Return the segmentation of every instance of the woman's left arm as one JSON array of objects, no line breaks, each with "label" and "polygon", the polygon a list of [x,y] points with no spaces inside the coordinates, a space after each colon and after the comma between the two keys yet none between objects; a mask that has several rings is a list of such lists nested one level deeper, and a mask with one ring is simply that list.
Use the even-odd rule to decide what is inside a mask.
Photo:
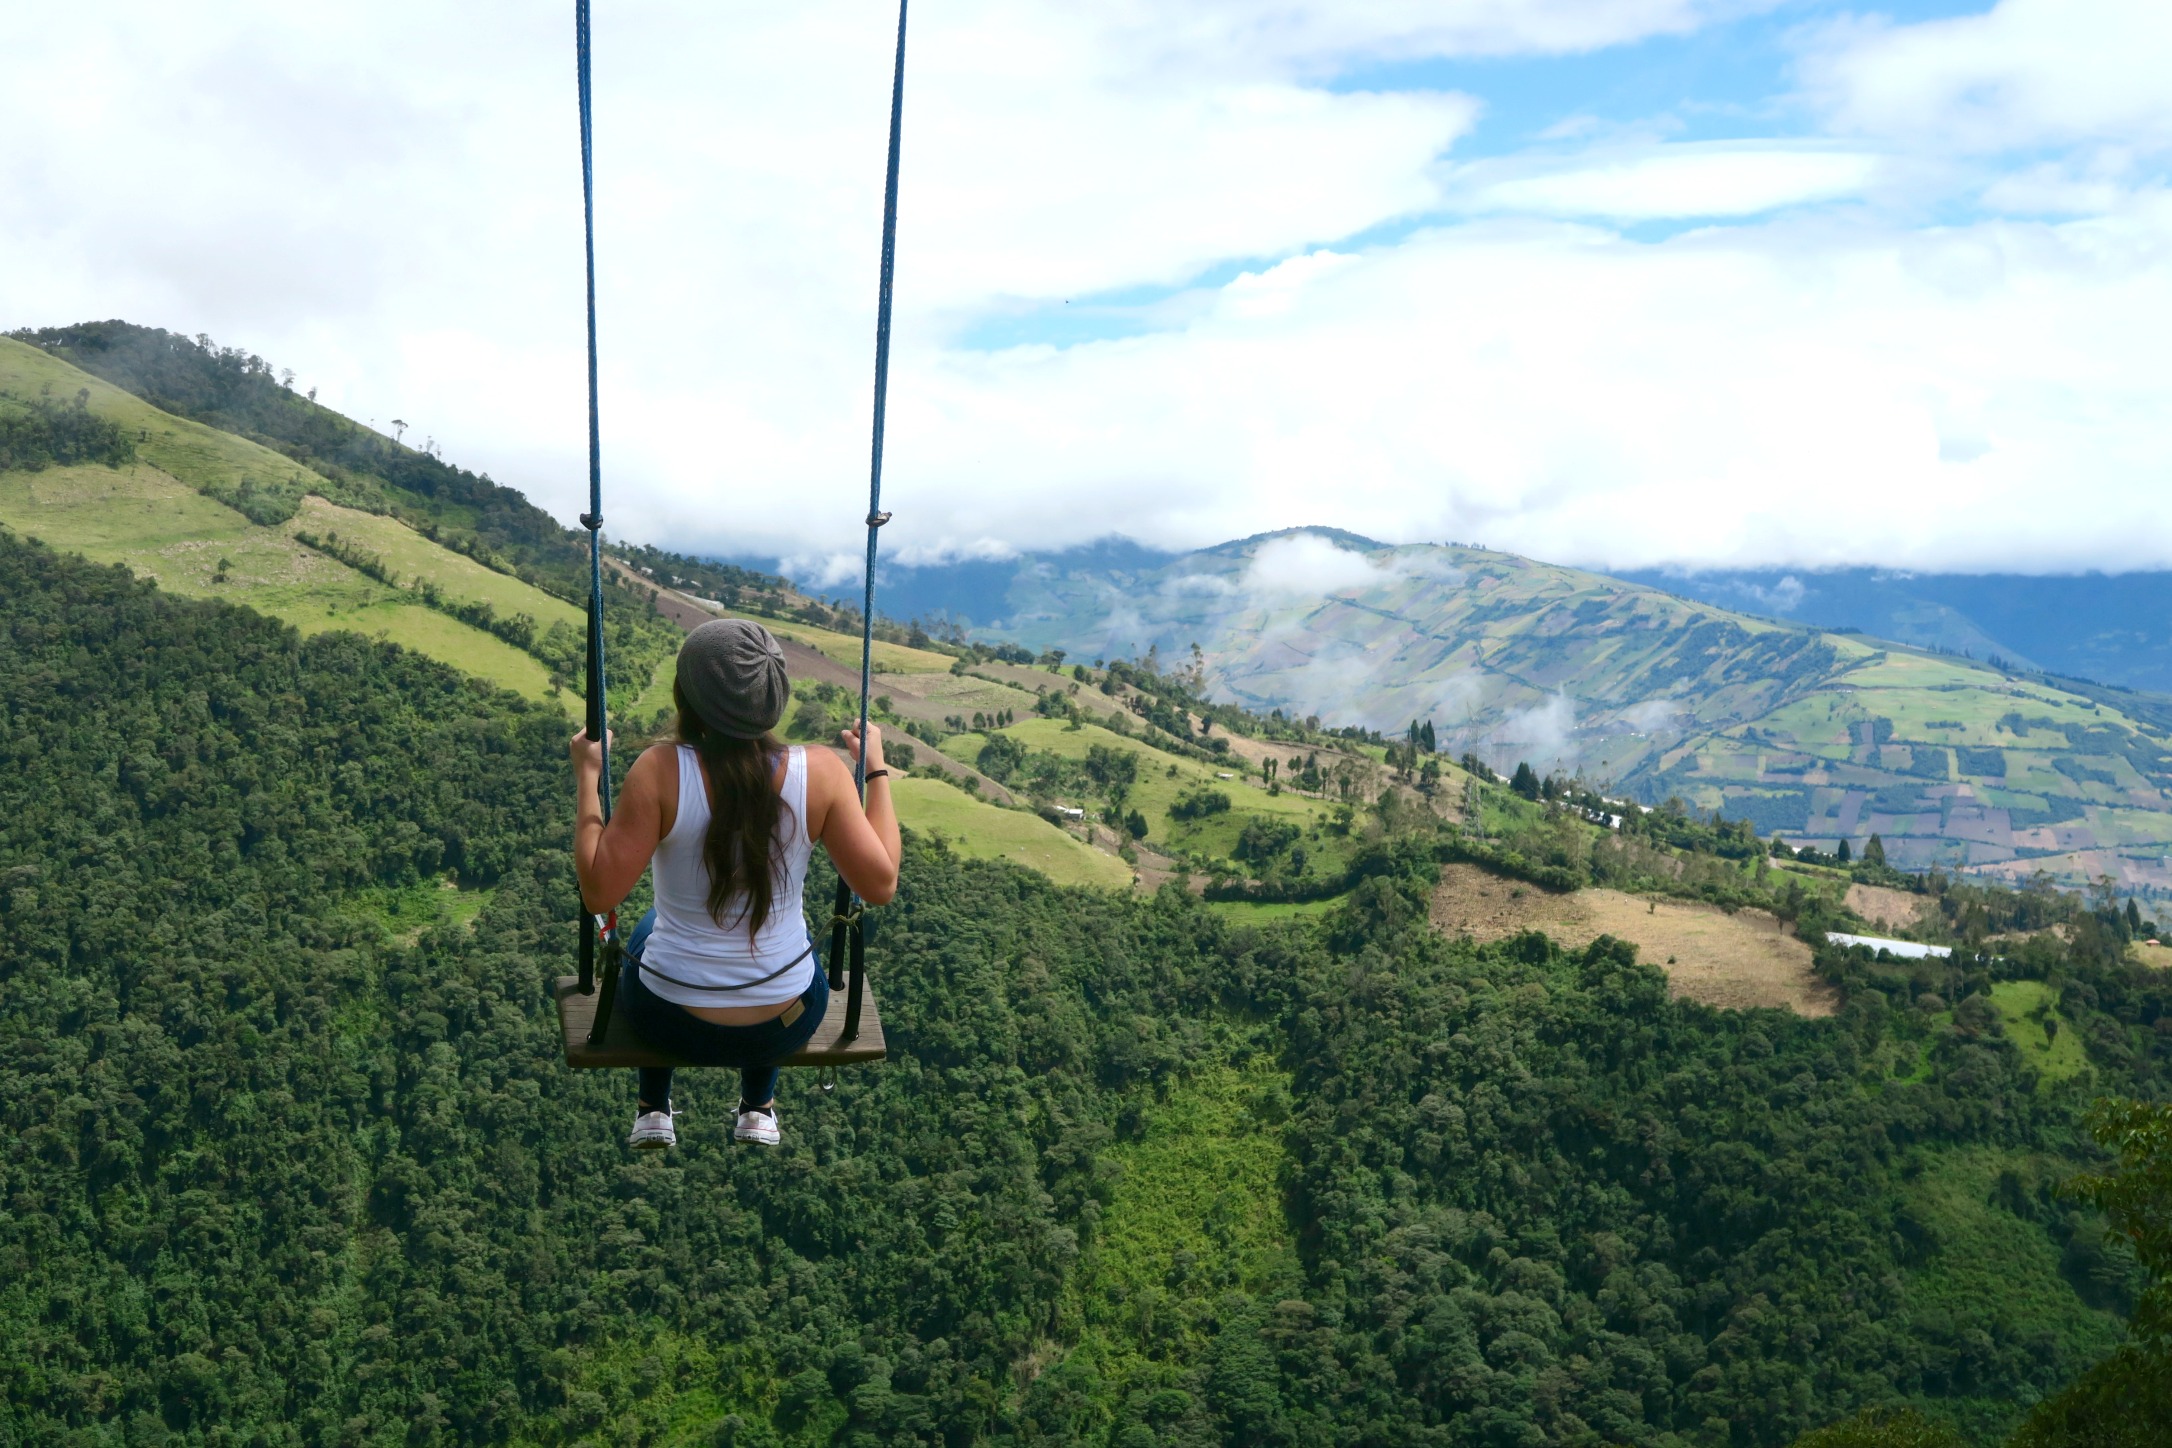
[{"label": "woman's left arm", "polygon": [[582,731],[568,743],[576,778],[575,864],[584,900],[591,912],[606,913],[622,902],[647,868],[661,837],[661,795],[657,785],[659,751],[647,751],[631,766],[608,825],[603,819],[599,788],[603,750]]}]

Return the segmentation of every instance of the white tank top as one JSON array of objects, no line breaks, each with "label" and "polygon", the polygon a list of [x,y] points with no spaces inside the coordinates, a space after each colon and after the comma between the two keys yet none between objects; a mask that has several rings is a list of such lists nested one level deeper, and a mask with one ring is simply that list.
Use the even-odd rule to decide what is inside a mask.
[{"label": "white tank top", "polygon": [[[704,1007],[773,1005],[796,999],[809,987],[815,970],[803,910],[803,886],[813,845],[805,827],[807,770],[804,748],[790,747],[780,797],[783,809],[776,833],[778,876],[771,909],[760,930],[749,936],[744,895],[727,902],[721,927],[707,907],[711,877],[702,851],[712,812],[698,758],[692,746],[678,745],[678,810],[672,831],[659,843],[652,860],[656,920],[643,953],[644,983],[659,997],[678,1004]],[[798,959],[798,967],[775,974]]]}]

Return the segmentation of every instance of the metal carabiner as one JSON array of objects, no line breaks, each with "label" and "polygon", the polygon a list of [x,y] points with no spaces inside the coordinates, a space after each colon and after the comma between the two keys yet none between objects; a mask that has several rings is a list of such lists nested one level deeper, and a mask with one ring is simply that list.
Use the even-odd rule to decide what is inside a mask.
[{"label": "metal carabiner", "polygon": [[834,1093],[838,1079],[836,1065],[822,1067],[818,1073],[817,1082],[819,1092],[826,1096]]}]

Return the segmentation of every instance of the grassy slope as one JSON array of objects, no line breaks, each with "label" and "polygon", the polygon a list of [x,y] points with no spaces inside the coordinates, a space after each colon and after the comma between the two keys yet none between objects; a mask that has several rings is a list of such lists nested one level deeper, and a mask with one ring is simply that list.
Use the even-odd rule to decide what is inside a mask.
[{"label": "grassy slope", "polygon": [[[34,348],[0,337],[0,390],[35,396],[48,383],[58,397],[89,389],[93,410],[146,436],[136,465],[115,469],[93,466],[0,474],[0,523],[100,562],[122,563],[169,591],[195,597],[221,596],[279,618],[310,634],[339,627],[387,639],[532,698],[548,697],[548,673],[539,661],[511,645],[423,605],[293,541],[292,531],[337,532],[384,556],[404,578],[425,577],[454,599],[487,601],[502,614],[526,612],[543,624],[580,617],[569,605],[427,541],[397,521],[309,497],[291,524],[262,527],[199,490],[206,486],[233,486],[244,476],[320,481],[298,465],[253,443],[167,414]],[[231,563],[225,583],[213,583],[223,558]]]},{"label": "grassy slope", "polygon": [[1000,808],[950,785],[925,778],[901,777],[894,779],[894,794],[901,822],[911,828],[941,837],[958,853],[969,858],[1006,859],[1041,872],[1060,884],[1120,889],[1131,885],[1132,869],[1116,857],[1092,849],[1031,813]]},{"label": "grassy slope", "polygon": [[[754,614],[777,636],[804,643],[820,651],[832,660],[857,672],[860,666],[862,641],[858,638],[795,621]],[[877,640],[873,643],[873,667],[879,673],[906,675],[949,672],[954,660],[950,655]]]},{"label": "grassy slope", "polygon": [[2071,1029],[2063,1029],[2055,1039],[2047,1034],[2043,1019],[2057,1007],[2058,993],[2042,981],[2016,980],[1995,983],[1991,989],[1991,999],[2002,1015],[2005,1033],[2048,1083],[2079,1075],[2087,1066],[2087,1058],[2079,1036]]},{"label": "grassy slope", "polygon": [[[193,597],[224,597],[290,623],[306,635],[341,628],[395,642],[533,699],[549,695],[547,670],[531,656],[302,546],[278,528],[261,527],[152,466],[140,464],[115,470],[97,466],[0,473],[0,524],[98,562],[123,564],[170,592]],[[227,562],[225,583],[213,581]]]},{"label": "grassy slope", "polygon": [[[1226,771],[1204,762],[1174,757],[1094,724],[1074,729],[1053,719],[1026,718],[1000,732],[1019,738],[1031,749],[1082,761],[1094,745],[1130,752],[1140,759],[1138,779],[1130,794],[1130,805],[1146,816],[1149,824],[1148,842],[1228,856],[1246,820],[1255,816],[1284,817],[1308,828],[1330,816],[1329,804],[1289,791],[1272,796],[1254,778],[1219,778]],[[1219,789],[1232,799],[1231,811],[1192,822],[1177,822],[1169,812],[1179,797],[1202,786]],[[967,759],[977,754],[978,744],[971,735],[957,737]]]},{"label": "grassy slope", "polygon": [[1030,714],[1036,701],[1032,693],[972,675],[885,673],[877,675],[875,686],[878,692],[893,689],[906,689],[939,706],[943,716],[953,715],[968,718],[975,712],[995,713],[1008,709],[1022,715]]},{"label": "grassy slope", "polygon": [[1323,914],[1343,903],[1342,897],[1314,901],[1257,903],[1239,900],[1207,901],[1206,908],[1234,921],[1255,925],[1296,918],[1309,918]]},{"label": "grassy slope", "polygon": [[354,543],[378,555],[403,584],[424,579],[455,600],[486,602],[503,618],[526,613],[543,629],[561,621],[576,630],[586,626],[583,611],[522,581],[439,546],[397,519],[337,505],[317,496],[304,499],[301,510],[286,531],[303,531],[322,538],[336,533],[342,541]]}]

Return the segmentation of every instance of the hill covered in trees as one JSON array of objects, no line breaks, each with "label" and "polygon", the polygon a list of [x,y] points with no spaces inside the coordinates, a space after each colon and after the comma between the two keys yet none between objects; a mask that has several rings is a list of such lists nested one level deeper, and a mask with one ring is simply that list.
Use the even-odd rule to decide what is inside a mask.
[{"label": "hill covered in trees", "polygon": [[[226,602],[190,600],[0,532],[0,982],[0,1113],[17,1148],[0,1162],[0,1439],[56,1443],[1244,1443],[1777,1445],[1873,1403],[1909,1403],[1985,1442],[2113,1351],[2142,1280],[2099,1218],[2056,1186],[2094,1156],[2082,1119],[2094,1094],[2166,1095],[2172,996],[2161,977],[2047,934],[2027,956],[1911,965],[1833,955],[1848,1003],[1829,1020],[1689,1004],[1615,941],[1570,954],[1534,934],[1480,947],[1425,925],[1438,856],[1431,831],[1380,831],[1351,860],[1349,897],[1314,920],[1239,925],[1176,888],[1145,897],[1071,889],[916,841],[874,951],[893,1059],[846,1075],[833,1098],[789,1082],[780,1152],[731,1149],[727,1087],[691,1074],[684,1147],[664,1160],[625,1156],[630,1080],[562,1072],[545,988],[570,947],[562,716],[394,646],[339,631],[311,637]],[[2054,1080],[1980,996],[2011,979],[2034,984],[2085,1068]]]}]

